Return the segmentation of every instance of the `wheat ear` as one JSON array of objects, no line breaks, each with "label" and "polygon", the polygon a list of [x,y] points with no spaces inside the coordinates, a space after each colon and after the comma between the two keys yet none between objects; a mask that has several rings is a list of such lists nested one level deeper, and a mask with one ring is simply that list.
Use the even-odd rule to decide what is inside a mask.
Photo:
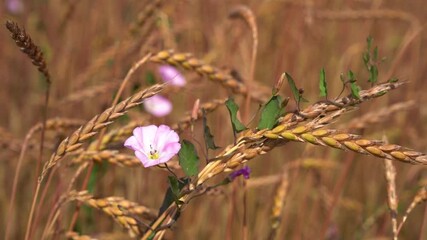
[{"label": "wheat ear", "polygon": [[45,77],[47,82],[50,83],[50,77],[45,60],[43,54],[38,46],[34,44],[31,38],[26,32],[26,31],[19,28],[18,24],[10,20],[6,20],[6,28],[11,32],[11,36],[13,40],[15,40],[16,45],[31,59],[33,64],[38,67],[38,69]]},{"label": "wheat ear", "polygon": [[167,64],[184,68],[184,69],[194,71],[202,75],[207,76],[211,80],[219,83],[234,93],[246,95],[249,94],[251,98],[259,102],[264,102],[268,99],[268,95],[271,91],[262,86],[252,86],[258,90],[249,92],[246,86],[241,82],[233,77],[232,75],[222,71],[217,68],[203,62],[203,61],[196,58],[190,53],[176,53],[172,50],[168,50],[166,51],[161,51],[156,54],[152,56],[150,60],[154,62],[159,63]]},{"label": "wheat ear", "polygon": [[100,210],[113,218],[116,222],[129,231],[130,236],[137,236],[141,234],[141,225],[139,217],[148,220],[152,220],[156,218],[154,211],[146,207],[119,197],[95,198],[86,191],[77,192],[73,191],[69,194],[68,201],[78,201]]},{"label": "wheat ear", "polygon": [[84,141],[97,134],[99,130],[104,128],[112,123],[116,119],[126,113],[126,111],[142,103],[144,99],[148,98],[156,94],[161,91],[164,87],[164,85],[155,85],[134,95],[119,103],[115,106],[109,108],[102,113],[94,117],[88,122],[77,130],[69,137],[63,140],[60,144],[57,149],[53,154],[48,162],[44,165],[42,173],[39,178],[39,182],[41,182],[49,169],[56,165],[58,161],[64,157],[66,153],[72,152],[80,148]]},{"label": "wheat ear", "polygon": [[283,130],[285,126],[281,125],[270,131],[266,131],[263,136],[270,139],[281,139],[291,141],[303,142],[336,148],[343,150],[348,150],[363,154],[366,154],[381,158],[401,161],[407,163],[427,165],[427,156],[423,153],[414,151],[398,145],[392,144],[386,144],[381,141],[364,139],[357,135],[352,134],[342,133],[332,129],[310,130],[303,126],[290,130]]},{"label": "wheat ear", "polygon": [[75,240],[99,240],[96,238],[94,238],[87,235],[82,235],[76,232],[75,232],[70,231],[65,233],[65,237],[68,239]]},{"label": "wheat ear", "polygon": [[[102,162],[104,161],[117,166],[122,167],[130,167],[128,168],[137,167],[141,167],[141,161],[133,155],[125,154],[117,152],[119,151],[109,150],[104,150],[102,151],[86,151],[81,154],[76,158],[72,160],[71,164],[80,164],[87,161],[91,161]],[[181,169],[177,161],[169,161],[167,164],[169,169],[174,170]]]},{"label": "wheat ear", "polygon": [[308,119],[313,119],[320,116],[324,114],[331,113],[347,107],[351,107],[362,103],[369,100],[382,96],[389,91],[393,90],[401,86],[407,82],[397,82],[395,83],[387,82],[385,83],[379,84],[369,89],[360,91],[360,98],[355,98],[350,95],[337,99],[333,103],[329,102],[318,102],[310,106],[298,113],[289,113],[279,119],[280,124],[284,124],[288,127],[294,126],[298,123],[305,121]]}]

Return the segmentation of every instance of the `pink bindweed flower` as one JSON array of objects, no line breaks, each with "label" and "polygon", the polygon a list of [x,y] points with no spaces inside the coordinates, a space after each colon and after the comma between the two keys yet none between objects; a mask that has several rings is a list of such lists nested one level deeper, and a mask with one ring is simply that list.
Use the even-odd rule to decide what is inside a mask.
[{"label": "pink bindweed flower", "polygon": [[244,175],[242,176],[246,179],[249,179],[251,171],[251,170],[248,166],[244,166],[244,167],[231,173],[228,177],[230,180],[231,181],[232,181],[237,177],[241,175]]},{"label": "pink bindweed flower", "polygon": [[162,77],[163,81],[171,84],[175,86],[181,87],[185,85],[186,83],[186,81],[183,75],[174,67],[167,65],[162,65],[164,66],[160,66],[158,70],[161,77]]},{"label": "pink bindweed flower", "polygon": [[24,10],[24,5],[22,1],[20,0],[6,0],[6,7],[9,12],[13,14],[19,14],[23,12]]},{"label": "pink bindweed flower", "polygon": [[157,117],[162,117],[168,115],[172,110],[172,103],[166,98],[162,96],[158,95],[155,95],[151,97],[146,99],[143,104],[146,111],[153,115]]},{"label": "pink bindweed flower", "polygon": [[125,141],[124,146],[131,149],[135,151],[135,155],[142,163],[145,168],[163,163],[165,163],[178,153],[181,147],[178,134],[169,127],[165,125],[161,125],[158,127],[154,125],[148,125],[150,126],[138,127],[133,130],[133,136],[130,137]]}]

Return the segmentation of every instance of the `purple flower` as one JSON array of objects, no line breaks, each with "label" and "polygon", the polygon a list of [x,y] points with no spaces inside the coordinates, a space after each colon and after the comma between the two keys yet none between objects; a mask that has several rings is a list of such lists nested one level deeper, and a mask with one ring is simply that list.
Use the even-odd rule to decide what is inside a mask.
[{"label": "purple flower", "polygon": [[24,5],[21,0],[6,0],[6,7],[9,12],[13,14],[18,14],[22,13],[24,9]]},{"label": "purple flower", "polygon": [[175,86],[181,87],[185,85],[186,83],[186,81],[183,75],[174,67],[167,65],[163,65],[158,68],[159,73],[161,76],[164,82],[165,82],[169,83]]},{"label": "purple flower", "polygon": [[172,157],[178,153],[181,147],[178,134],[169,127],[165,125],[161,125],[158,127],[154,125],[148,125],[150,126],[138,127],[133,130],[133,136],[130,137],[125,141],[124,146],[131,149],[135,151],[135,155],[142,163],[145,168],[164,163],[169,161]]},{"label": "purple flower", "polygon": [[249,179],[251,171],[251,170],[248,166],[244,166],[244,167],[240,169],[233,172],[229,175],[229,179],[232,181],[237,177],[241,175],[244,175],[242,176],[246,179]]},{"label": "purple flower", "polygon": [[146,111],[153,115],[157,117],[162,117],[168,115],[172,110],[172,103],[166,98],[162,96],[158,95],[155,95],[151,97],[146,99],[143,104]]}]

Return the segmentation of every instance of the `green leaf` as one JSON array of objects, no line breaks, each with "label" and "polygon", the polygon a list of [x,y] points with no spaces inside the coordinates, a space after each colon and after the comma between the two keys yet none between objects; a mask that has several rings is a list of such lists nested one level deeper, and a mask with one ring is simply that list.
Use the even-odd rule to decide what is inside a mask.
[{"label": "green leaf", "polygon": [[[174,201],[175,203],[177,199],[176,197],[182,189],[190,182],[189,179],[180,179],[180,181],[178,181],[175,177],[172,177],[173,178],[175,178],[175,180],[170,180],[172,179],[171,178],[171,176],[169,176],[169,183],[170,185],[166,192],[161,206],[159,210],[159,215],[161,215]],[[178,183],[178,188],[177,190],[175,181]],[[178,194],[174,194],[174,192],[177,192]],[[171,183],[171,181],[174,182],[175,183]],[[171,188],[175,188],[174,190]]]},{"label": "green leaf", "polygon": [[349,82],[355,82],[356,81],[355,78],[354,74],[350,69],[348,72],[348,76]]},{"label": "green leaf", "polygon": [[387,81],[390,83],[395,83],[399,81],[398,78],[394,77],[390,79]]},{"label": "green leaf", "polygon": [[378,68],[375,66],[371,66],[370,69],[370,74],[368,82],[369,81],[373,86],[378,80]]},{"label": "green leaf", "polygon": [[174,197],[176,201],[179,197],[180,190],[179,186],[179,182],[177,178],[174,176],[168,176],[169,184],[171,190],[174,196]]},{"label": "green leaf", "polygon": [[320,72],[320,77],[319,86],[320,92],[320,96],[325,97],[327,96],[327,84],[326,80],[325,71],[323,67]]},{"label": "green leaf", "polygon": [[293,79],[291,75],[288,74],[290,73],[285,73],[285,75],[288,81],[289,86],[290,84],[291,91],[293,95],[296,102],[298,103],[302,101],[304,102],[308,102],[309,101],[304,98],[303,99],[301,92],[300,94],[300,90],[297,87],[294,80]]},{"label": "green leaf", "polygon": [[359,96],[360,88],[356,83],[356,79],[353,72],[350,69],[348,72],[348,80],[350,84],[350,87],[352,96],[358,99],[360,99],[360,94]]},{"label": "green leaf", "polygon": [[367,47],[368,53],[371,49],[373,40],[372,36],[369,36],[367,39]]},{"label": "green leaf", "polygon": [[370,56],[369,52],[365,51],[367,52],[364,52],[362,56],[363,56],[363,61],[367,69],[368,67],[369,69]]},{"label": "green leaf", "polygon": [[373,56],[372,57],[374,62],[376,62],[378,59],[378,47],[375,47],[373,52]]},{"label": "green leaf", "polygon": [[265,129],[271,129],[274,127],[277,122],[278,118],[281,116],[283,108],[282,104],[282,100],[280,96],[273,96],[265,105],[262,111],[260,120],[258,126],[258,130]]},{"label": "green leaf", "polygon": [[157,81],[156,80],[155,76],[152,71],[147,71],[145,75],[145,81],[148,86],[150,86],[156,84]]},{"label": "green leaf", "polygon": [[179,163],[182,168],[184,172],[187,176],[193,176],[197,174],[198,173],[199,161],[194,145],[190,142],[184,139],[181,143],[181,148],[178,155],[179,155]]},{"label": "green leaf", "polygon": [[205,143],[208,148],[214,150],[220,148],[215,144],[214,140],[214,136],[211,133],[209,126],[207,124],[206,113],[204,109],[203,110],[203,119],[204,137]]},{"label": "green leaf", "polygon": [[352,96],[358,99],[360,99],[359,91],[360,93],[360,88],[355,82],[351,82],[350,84],[351,92]]},{"label": "green leaf", "polygon": [[237,113],[239,109],[238,105],[236,104],[232,98],[229,98],[225,103],[230,115],[231,120],[232,124],[233,130],[235,133],[238,133],[246,129],[248,129],[238,120],[237,116]]}]

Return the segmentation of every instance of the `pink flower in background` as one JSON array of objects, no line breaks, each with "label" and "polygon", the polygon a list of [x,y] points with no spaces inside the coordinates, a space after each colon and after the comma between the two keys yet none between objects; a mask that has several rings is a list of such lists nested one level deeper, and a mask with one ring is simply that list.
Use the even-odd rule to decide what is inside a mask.
[{"label": "pink flower in background", "polygon": [[143,127],[138,127],[133,130],[133,136],[130,137],[125,141],[124,146],[131,149],[135,151],[135,155],[142,163],[145,168],[149,167],[169,161],[172,157],[178,153],[181,147],[178,134],[169,127],[165,125],[161,125],[158,127],[154,125],[151,125]]},{"label": "pink flower in background", "polygon": [[244,175],[242,176],[246,179],[249,179],[251,171],[251,169],[247,166],[245,166],[239,170],[237,170],[231,173],[228,178],[232,181],[237,177],[241,175]]},{"label": "pink flower in background", "polygon": [[157,117],[162,117],[168,115],[172,110],[172,103],[166,98],[162,96],[158,95],[155,95],[151,97],[146,99],[143,104],[146,111],[153,115]]},{"label": "pink flower in background", "polygon": [[181,87],[185,85],[186,83],[186,81],[183,75],[174,67],[167,65],[162,65],[164,66],[160,66],[158,70],[161,77],[162,77],[163,81],[171,84],[175,86]]},{"label": "pink flower in background", "polygon": [[13,14],[18,14],[22,13],[24,9],[24,5],[22,1],[20,0],[6,0],[6,7],[9,12]]}]

